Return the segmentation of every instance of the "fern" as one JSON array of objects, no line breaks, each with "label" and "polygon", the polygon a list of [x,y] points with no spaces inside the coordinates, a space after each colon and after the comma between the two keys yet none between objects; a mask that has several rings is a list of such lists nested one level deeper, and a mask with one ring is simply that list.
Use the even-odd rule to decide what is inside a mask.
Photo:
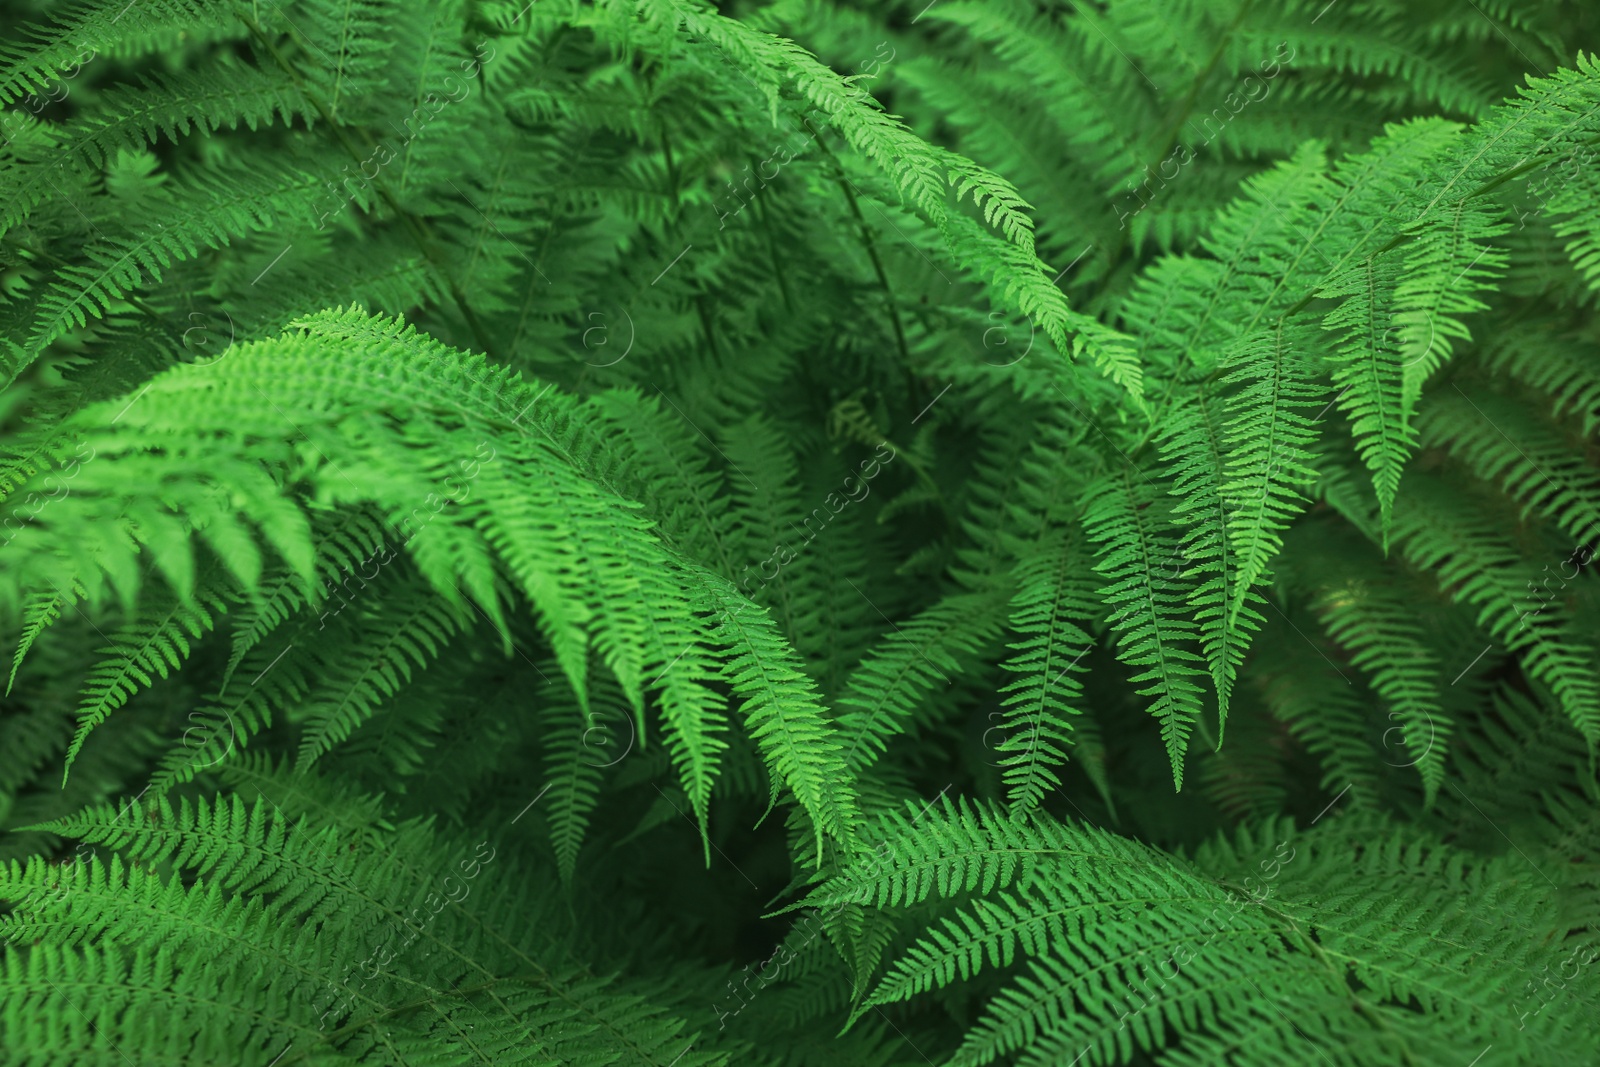
[{"label": "fern", "polygon": [[1193,620],[1186,617],[1182,608],[1184,587],[1172,581],[1166,564],[1176,556],[1176,538],[1163,529],[1153,488],[1134,481],[1135,474],[1124,471],[1108,476],[1092,494],[1085,520],[1089,537],[1102,545],[1102,554],[1095,568],[1111,581],[1099,591],[1107,605],[1117,605],[1110,622],[1120,631],[1120,657],[1131,666],[1148,668],[1130,679],[1133,684],[1146,683],[1137,695],[1156,698],[1148,710],[1159,722],[1175,786],[1182,788],[1183,758],[1190,732],[1199,717],[1201,688],[1194,679],[1203,676],[1202,658],[1194,649],[1199,634]]},{"label": "fern", "polygon": [[[1517,966],[1528,954],[1527,934],[1556,919],[1551,913],[1514,910],[1527,885],[1500,882],[1488,897],[1467,906],[1446,903],[1454,889],[1482,885],[1489,872],[1466,867],[1446,848],[1409,834],[1373,848],[1361,839],[1380,825],[1360,817],[1305,836],[1279,823],[1280,842],[1241,833],[1238,843],[1218,842],[1198,867],[1146,852],[1101,831],[1049,823],[1025,829],[949,804],[921,836],[939,844],[912,846],[902,822],[887,840],[888,870],[852,878],[848,872],[811,898],[812,902],[857,898],[900,909],[931,898],[956,899],[977,891],[970,903],[943,920],[891,968],[868,1004],[899,1001],[1020,958],[1030,960],[1026,976],[995,998],[952,1062],[981,1064],[1026,1046],[1025,1063],[1074,1054],[1096,1063],[1123,1060],[1135,1046],[1150,1051],[1169,1027],[1178,1029],[1200,1014],[1211,1021],[1190,1054],[1202,1058],[1249,1042],[1252,1062],[1284,1053],[1307,1038],[1290,1013],[1263,1016],[1254,997],[1272,988],[1315,1017],[1317,1002],[1348,1003],[1347,975],[1361,984],[1354,1020],[1313,1026],[1312,1034],[1349,1040],[1368,1061],[1407,1056],[1415,1035],[1388,1022],[1411,996],[1465,1028],[1452,1039],[1462,1049],[1494,1037],[1529,1055],[1538,1047],[1568,1063],[1581,1053],[1560,1043],[1575,1037],[1547,1018],[1539,1030],[1518,1030],[1503,1006],[1505,979],[1466,965],[1485,956]],[[1375,966],[1368,953],[1393,954],[1397,967]],[[1114,921],[1132,910],[1150,926]],[[1400,894],[1388,905],[1375,905],[1373,893]],[[1264,852],[1259,872],[1234,882]]]},{"label": "fern", "polygon": [[1006,713],[1002,721],[1008,735],[1001,749],[1009,754],[1002,761],[1012,804],[1025,811],[1038,806],[1047,791],[1059,786],[1059,779],[1050,768],[1065,761],[1075,728],[1068,717],[1082,713],[1070,705],[1078,700],[1082,689],[1071,674],[1093,643],[1078,622],[1093,617],[1091,587],[1075,569],[1084,547],[1063,540],[1047,547],[1018,567],[1011,625],[1024,640],[1011,646],[1018,652],[1004,665],[1007,670],[1022,675],[1006,687]]},{"label": "fern", "polygon": [[155,674],[165,679],[172,670],[180,667],[190,652],[190,641],[215,628],[213,613],[226,609],[221,602],[214,599],[208,604],[201,600],[190,606],[174,604],[165,610],[137,621],[120,633],[118,642],[100,651],[107,655],[90,674],[79,716],[79,726],[68,749],[66,760],[68,770],[89,733],[142,687],[152,687]]},{"label": "fern", "polygon": [[6,0],[0,57],[0,627],[11,661],[0,712],[0,1046],[16,1064],[716,1065],[1069,1064],[1591,1064],[1597,1062],[1600,665],[1600,377],[1594,372],[1600,83],[1589,4],[1284,0],[623,2]]}]

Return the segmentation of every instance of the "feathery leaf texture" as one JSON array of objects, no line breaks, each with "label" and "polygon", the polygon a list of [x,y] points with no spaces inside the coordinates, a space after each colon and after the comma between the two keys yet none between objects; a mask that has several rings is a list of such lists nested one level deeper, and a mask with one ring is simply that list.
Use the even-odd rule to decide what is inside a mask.
[{"label": "feathery leaf texture", "polygon": [[920,4],[322,0],[0,0],[0,632],[11,658],[0,715],[0,1056],[21,1065],[898,1067],[902,1064],[1589,1067],[1600,1060],[1600,650],[1599,67],[1586,0],[1480,0],[1475,4],[1014,0]]}]

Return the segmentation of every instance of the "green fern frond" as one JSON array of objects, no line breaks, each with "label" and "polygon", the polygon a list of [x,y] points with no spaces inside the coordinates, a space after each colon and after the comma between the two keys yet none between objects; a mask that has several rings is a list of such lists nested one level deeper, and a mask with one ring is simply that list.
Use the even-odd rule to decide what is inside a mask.
[{"label": "green fern frond", "polygon": [[296,712],[304,732],[299,751],[299,765],[307,767],[341,741],[411,680],[413,668],[427,668],[469,624],[448,602],[434,596],[430,588],[418,581],[385,584],[373,597],[382,601],[362,613],[361,643],[346,646],[329,676],[321,677]]},{"label": "green fern frond", "polygon": [[1411,758],[1387,762],[1415,766],[1424,783],[1426,803],[1432,803],[1443,781],[1452,726],[1435,695],[1441,687],[1440,666],[1416,619],[1418,598],[1401,583],[1361,583],[1328,590],[1316,606],[1330,638],[1348,652],[1352,664],[1370,675],[1372,687],[1392,708],[1391,719],[1398,718],[1398,745],[1390,745],[1389,730],[1384,733],[1385,748],[1398,754],[1401,749]]},{"label": "green fern frond", "polygon": [[1219,745],[1223,737],[1234,683],[1253,632],[1259,628],[1263,619],[1253,605],[1260,602],[1259,594],[1249,593],[1236,616],[1230,613],[1230,597],[1237,581],[1237,559],[1228,533],[1229,505],[1224,493],[1232,442],[1223,423],[1224,405],[1203,386],[1195,392],[1193,409],[1177,413],[1160,446],[1170,465],[1171,493],[1181,499],[1172,508],[1174,520],[1191,526],[1170,558],[1158,561],[1158,581],[1180,581],[1187,571],[1199,580],[1189,595],[1218,702]]},{"label": "green fern frond", "polygon": [[1371,472],[1379,506],[1380,526],[1386,539],[1402,471],[1417,442],[1402,395],[1401,369],[1392,340],[1393,314],[1384,301],[1396,286],[1396,265],[1391,261],[1369,260],[1323,286],[1322,295],[1349,297],[1323,321],[1324,328],[1342,334],[1331,380],[1339,390],[1338,400],[1349,421],[1361,458]]},{"label": "green fern frond", "polygon": [[[1537,1028],[1518,1030],[1504,1007],[1507,979],[1468,964],[1487,956],[1514,970],[1530,957],[1529,933],[1560,929],[1548,906],[1519,912],[1514,901],[1530,902],[1531,886],[1488,879],[1495,862],[1467,865],[1447,848],[1413,834],[1389,846],[1365,847],[1382,821],[1350,816],[1313,833],[1297,834],[1287,822],[1206,850],[1197,867],[1170,861],[1096,831],[1047,822],[1026,828],[948,804],[915,837],[940,841],[936,851],[892,831],[880,856],[860,861],[868,870],[840,875],[812,901],[863,899],[900,909],[928,898],[982,894],[927,931],[917,946],[893,964],[871,1002],[895,1002],[1025,956],[1028,972],[990,1002],[986,1017],[970,1032],[953,1062],[979,1065],[1021,1051],[1021,1062],[1040,1065],[1076,1055],[1092,1063],[1123,1062],[1136,1047],[1152,1051],[1173,1030],[1185,1034],[1201,1014],[1215,1022],[1193,1038],[1193,1055],[1217,1048],[1217,1032],[1253,1032],[1253,1063],[1280,1056],[1305,1038],[1283,1015],[1263,1018],[1254,1005],[1264,989],[1289,997],[1299,1012],[1347,1040],[1370,1062],[1406,1055],[1417,1035],[1381,1021],[1409,1003],[1465,1029],[1452,1038],[1455,1048],[1481,1048],[1495,1040],[1578,1063],[1564,1042],[1577,1032],[1547,1017]],[[1348,1019],[1321,1006],[1350,1002],[1348,977],[1359,982],[1361,1012]],[[1132,910],[1142,917],[1138,924],[1109,921]],[[1472,891],[1494,885],[1487,899]]]},{"label": "green fern frond", "polygon": [[91,250],[91,264],[64,268],[61,281],[42,299],[39,314],[20,360],[7,366],[6,381],[12,380],[66,331],[110,310],[114,303],[145,284],[161,280],[163,270],[206,249],[220,248],[232,239],[282,223],[287,205],[296,205],[321,184],[319,177],[295,169],[258,167],[248,174],[230,174],[201,181],[187,194],[208,199],[212,211],[198,216],[179,201],[172,202],[139,232]]},{"label": "green fern frond", "polygon": [[1581,50],[1595,17],[1582,0],[1033,3],[398,0],[0,0],[0,248],[0,636],[14,652],[0,725],[0,1060],[21,1065],[860,1067],[1121,1065],[1593,1067],[1600,988],[1600,457],[1595,315],[1600,314],[1600,60]]},{"label": "green fern frond", "polygon": [[280,73],[243,67],[206,77],[181,74],[154,78],[136,89],[112,91],[94,118],[50,130],[34,151],[18,153],[0,172],[0,198],[6,204],[0,218],[0,234],[20,224],[42,203],[60,194],[62,181],[83,182],[96,176],[121,151],[142,149],[162,135],[173,142],[197,132],[202,134],[243,125],[252,130],[311,116],[292,83]]},{"label": "green fern frond", "polygon": [[1081,684],[1071,673],[1095,643],[1081,625],[1094,619],[1093,585],[1077,564],[1087,554],[1081,540],[1063,537],[1020,564],[1014,574],[1018,590],[1012,599],[1010,627],[1022,640],[1008,644],[1017,653],[1002,666],[1020,676],[1002,689],[1006,738],[998,748],[1005,755],[1001,762],[1011,804],[1019,811],[1032,811],[1061,781],[1052,768],[1064,764],[1075,741],[1075,720],[1080,716]]},{"label": "green fern frond", "polygon": [[1252,587],[1266,575],[1270,562],[1281,546],[1281,532],[1308,501],[1302,491],[1316,482],[1311,446],[1316,436],[1314,412],[1328,404],[1327,390],[1308,361],[1306,332],[1282,323],[1243,343],[1224,364],[1228,372],[1223,382],[1242,386],[1229,400],[1227,429],[1232,446],[1222,491],[1229,508],[1227,531],[1238,566],[1228,594],[1227,624],[1236,626]]},{"label": "green fern frond", "polygon": [[1580,545],[1600,531],[1600,482],[1573,452],[1574,442],[1548,430],[1523,405],[1503,394],[1466,391],[1456,384],[1431,400],[1418,422],[1425,444],[1448,452],[1484,481],[1496,484],[1510,497],[1524,504],[1524,510],[1544,517]]},{"label": "green fern frond", "polygon": [[1510,333],[1485,345],[1485,365],[1497,373],[1506,375],[1544,393],[1556,417],[1575,416],[1582,434],[1592,436],[1600,423],[1600,375],[1580,354],[1583,343],[1580,339],[1552,335],[1548,334]]},{"label": "green fern frond", "polygon": [[1198,627],[1185,611],[1189,587],[1171,572],[1170,562],[1177,557],[1178,539],[1168,530],[1155,487],[1137,471],[1125,470],[1106,476],[1089,491],[1084,521],[1087,536],[1098,548],[1095,569],[1109,581],[1098,591],[1103,603],[1112,609],[1110,624],[1118,633],[1118,657],[1131,668],[1145,668],[1130,679],[1140,697],[1154,697],[1148,712],[1158,720],[1175,787],[1182,789],[1183,761],[1189,735],[1201,712],[1201,686],[1194,680],[1205,676],[1203,657],[1194,650],[1200,641]]},{"label": "green fern frond", "polygon": [[854,841],[858,817],[848,760],[838,736],[842,734],[815,699],[815,687],[794,660],[766,610],[739,598],[730,583],[703,571],[699,574],[701,610],[715,613],[712,638],[731,653],[723,671],[734,693],[741,698],[750,736],[761,747],[772,777],[768,811],[776,802],[779,783],[786,783],[812,821],[819,862],[825,835],[849,850]]},{"label": "green fern frond", "polygon": [[1591,637],[1575,633],[1544,597],[1532,597],[1533,581],[1544,577],[1518,558],[1514,550],[1484,515],[1434,480],[1418,478],[1419,485],[1406,495],[1404,511],[1397,511],[1395,531],[1404,555],[1419,567],[1432,571],[1453,600],[1476,607],[1475,620],[1482,629],[1520,655],[1525,670],[1552,690],[1567,715],[1586,738],[1600,740],[1600,676]]},{"label": "green fern frond", "polygon": [[111,646],[98,650],[103,657],[89,674],[78,716],[79,723],[66,754],[63,781],[89,733],[141,689],[155,685],[154,675],[164,679],[181,667],[191,653],[191,643],[216,627],[214,616],[227,612],[226,603],[218,596],[202,593],[200,599],[188,604],[175,602],[153,611],[118,631]]},{"label": "green fern frond", "polygon": [[907,721],[941,682],[948,687],[953,677],[963,671],[963,661],[998,638],[1005,618],[1006,598],[1002,592],[993,591],[947,596],[914,617],[903,627],[898,626],[855,668],[837,702],[841,706],[840,729],[846,744],[845,761],[852,767],[866,767],[886,752],[889,739],[910,729]]},{"label": "green fern frond", "polygon": [[0,50],[0,104],[9,104],[23,95],[47,88],[63,71],[74,70],[93,59],[96,52],[109,49],[119,40],[177,30],[203,31],[223,28],[233,23],[233,14],[223,6],[199,0],[158,0],[132,8],[111,1],[78,3],[65,11],[55,12],[52,26],[30,26]]},{"label": "green fern frond", "polygon": [[12,665],[8,676],[7,693],[14,687],[18,671],[32,646],[46,629],[60,619],[62,610],[75,602],[59,592],[38,592],[30,595],[21,611],[22,634],[12,660]]},{"label": "green fern frond", "polygon": [[563,881],[570,884],[575,873],[578,855],[599,798],[604,749],[601,744],[615,728],[615,708],[603,718],[592,706],[588,717],[568,690],[553,683],[547,689],[540,715],[548,725],[546,769],[552,783],[548,804],[552,843]]}]

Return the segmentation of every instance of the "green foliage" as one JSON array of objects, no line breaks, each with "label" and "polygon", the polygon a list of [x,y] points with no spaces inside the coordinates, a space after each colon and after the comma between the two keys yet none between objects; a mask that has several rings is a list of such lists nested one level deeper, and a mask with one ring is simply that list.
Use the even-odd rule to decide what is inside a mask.
[{"label": "green foliage", "polygon": [[0,68],[0,628],[10,664],[0,715],[0,1037],[6,1064],[817,1065],[1594,1064],[1600,989],[1600,586],[1600,373],[1595,369],[1600,78],[1592,4],[1295,0],[879,0],[452,0],[8,2]]}]

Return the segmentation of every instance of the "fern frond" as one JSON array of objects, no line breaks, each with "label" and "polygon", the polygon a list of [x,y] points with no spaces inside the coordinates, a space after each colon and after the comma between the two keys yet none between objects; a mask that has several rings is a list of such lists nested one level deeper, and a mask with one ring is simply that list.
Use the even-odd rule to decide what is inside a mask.
[{"label": "fern frond", "polygon": [[1316,436],[1314,411],[1327,404],[1327,390],[1305,355],[1307,336],[1300,330],[1281,323],[1243,343],[1224,364],[1228,372],[1223,382],[1242,386],[1228,401],[1230,454],[1222,493],[1229,507],[1228,536],[1238,564],[1228,595],[1228,625],[1234,625],[1246,606],[1249,591],[1266,573],[1272,558],[1282,545],[1281,532],[1308,501],[1301,491],[1317,481],[1310,448]]},{"label": "fern frond", "polygon": [[448,602],[434,596],[432,590],[419,581],[386,584],[376,595],[382,602],[364,611],[359,643],[346,646],[329,676],[321,677],[296,712],[304,731],[299,750],[299,765],[307,767],[376,713],[378,707],[411,680],[413,668],[426,668],[469,623]]},{"label": "fern frond", "polygon": [[216,628],[214,616],[227,612],[226,603],[214,594],[204,593],[193,603],[174,602],[153,611],[119,630],[111,646],[98,650],[103,657],[88,676],[78,717],[79,723],[66,754],[63,781],[89,733],[143,687],[155,685],[154,674],[165,680],[171,671],[179,669],[191,653],[191,641]]},{"label": "fern frond", "polygon": [[[1351,663],[1370,675],[1372,687],[1390,706],[1397,719],[1400,745],[1411,757],[1406,763],[1415,766],[1424,783],[1426,802],[1431,805],[1443,781],[1451,726],[1436,695],[1441,686],[1439,663],[1417,622],[1417,598],[1400,583],[1360,583],[1329,589],[1316,604],[1330,638],[1349,652]],[[1385,748],[1390,748],[1387,730],[1384,736]]]},{"label": "fern frond", "polygon": [[1099,593],[1104,604],[1113,609],[1109,623],[1118,633],[1118,657],[1131,668],[1145,668],[1130,679],[1139,696],[1155,698],[1147,710],[1160,722],[1163,742],[1171,766],[1175,789],[1182,787],[1184,758],[1190,732],[1201,713],[1201,686],[1194,680],[1205,675],[1203,658],[1194,650],[1200,639],[1195,621],[1186,614],[1189,587],[1171,572],[1170,562],[1177,557],[1177,538],[1167,529],[1155,486],[1144,481],[1142,473],[1129,469],[1106,476],[1089,491],[1083,524],[1088,537],[1097,547],[1096,570],[1108,580]]},{"label": "fern frond", "polygon": [[0,104],[8,104],[22,96],[46,88],[64,70],[74,70],[93,59],[96,52],[110,50],[119,40],[180,30],[200,31],[221,29],[233,24],[233,15],[226,7],[201,0],[156,0],[130,9],[111,0],[78,3],[65,11],[53,12],[54,22],[49,27],[30,26],[0,50]]},{"label": "fern frond", "polygon": [[1498,485],[1506,494],[1524,505],[1524,514],[1532,512],[1546,518],[1580,545],[1600,533],[1600,481],[1573,451],[1574,442],[1545,428],[1523,405],[1502,394],[1467,391],[1456,385],[1431,400],[1418,422],[1425,444],[1448,452],[1484,481]]},{"label": "fern frond", "polygon": [[13,656],[7,687],[8,695],[15,682],[18,671],[32,646],[46,629],[60,619],[62,610],[73,605],[75,598],[68,598],[60,592],[41,592],[29,594],[21,611],[22,633],[16,650]]},{"label": "fern frond", "polygon": [[741,700],[750,735],[763,751],[772,777],[768,811],[776,803],[779,781],[788,785],[813,824],[819,862],[825,835],[849,849],[854,841],[858,817],[849,764],[837,729],[815,698],[815,687],[796,662],[765,609],[738,598],[731,584],[704,571],[699,574],[702,610],[716,613],[712,638],[730,651],[724,676]]},{"label": "fern frond", "polygon": [[1368,260],[1329,282],[1322,288],[1322,295],[1349,297],[1324,319],[1323,327],[1341,335],[1332,375],[1333,385],[1339,389],[1338,400],[1350,423],[1360,457],[1372,473],[1383,536],[1387,536],[1402,470],[1416,444],[1416,433],[1410,425],[1401,385],[1401,369],[1391,335],[1394,328],[1392,310],[1386,306],[1386,296],[1395,289],[1397,265],[1391,260]]},{"label": "fern frond", "polygon": [[42,203],[59,194],[62,180],[79,181],[94,178],[119,152],[142,149],[162,135],[174,142],[195,132],[203,134],[243,125],[253,130],[303,117],[309,121],[308,110],[291,82],[281,73],[241,67],[203,76],[184,74],[157,76],[137,88],[111,90],[93,116],[52,130],[34,151],[20,152],[0,171],[0,199],[5,205],[0,218],[0,234],[20,224]]},{"label": "fern frond", "polygon": [[616,707],[603,717],[592,705],[588,716],[567,688],[552,683],[546,690],[541,716],[548,726],[546,768],[552,783],[547,807],[553,847],[563,882],[572,883],[579,853],[600,793],[602,754],[608,755],[600,745],[615,728]]},{"label": "fern frond", "polygon": [[869,766],[886,750],[889,738],[908,730],[907,720],[940,682],[949,685],[953,676],[963,672],[962,661],[998,638],[1006,614],[1003,590],[980,593],[948,595],[886,636],[852,673],[839,699],[841,733],[846,742],[845,761],[854,768]]},{"label": "fern frond", "polygon": [[113,239],[90,253],[91,264],[63,269],[60,280],[42,299],[39,314],[20,358],[7,366],[6,381],[14,379],[64,332],[110,310],[115,302],[142,285],[161,280],[163,270],[182,260],[196,257],[201,249],[218,249],[234,238],[282,224],[291,204],[297,209],[304,198],[321,184],[319,177],[291,168],[257,167],[250,172],[220,175],[197,181],[187,195],[206,198],[212,210],[199,216],[176,198],[140,232],[121,240]]},{"label": "fern frond", "polygon": [[1596,655],[1590,637],[1577,635],[1542,598],[1530,595],[1534,580],[1543,576],[1524,563],[1483,513],[1434,480],[1418,478],[1419,485],[1406,494],[1404,511],[1397,511],[1395,531],[1404,555],[1421,568],[1432,571],[1453,600],[1476,607],[1476,623],[1521,658],[1525,670],[1550,688],[1573,723],[1585,737],[1600,740],[1600,673],[1595,670]]},{"label": "fern frond", "polygon": [[1071,674],[1094,643],[1081,626],[1096,617],[1092,585],[1078,563],[1086,556],[1086,547],[1079,538],[1060,537],[1054,544],[1047,542],[1036,555],[1020,563],[1014,575],[1018,590],[1012,599],[1010,627],[1022,640],[1008,644],[1015,652],[1003,668],[1020,676],[1003,688],[1003,727],[1009,732],[999,748],[1010,803],[1017,811],[1032,811],[1061,781],[1052,768],[1065,763],[1074,740],[1074,722],[1080,715],[1081,684]]},{"label": "fern frond", "polygon": [[[1577,1063],[1561,1043],[1576,1031],[1550,1017],[1535,1029],[1518,1030],[1503,1008],[1507,979],[1469,964],[1488,956],[1515,972],[1531,954],[1531,931],[1560,929],[1548,904],[1537,905],[1526,880],[1503,881],[1494,861],[1469,866],[1458,853],[1413,833],[1384,846],[1367,847],[1382,821],[1351,816],[1312,833],[1296,834],[1287,822],[1208,848],[1195,867],[1171,861],[1099,831],[1045,822],[1027,828],[947,803],[942,811],[912,833],[894,823],[881,853],[839,876],[809,901],[862,899],[901,909],[927,898],[982,894],[927,932],[890,970],[871,1002],[893,1002],[1029,956],[1026,973],[995,998],[952,1062],[977,1065],[1020,1052],[1020,1062],[1038,1066],[1076,1056],[1091,1063],[1121,1063],[1137,1048],[1151,1052],[1176,1034],[1195,1056],[1217,1047],[1217,1032],[1253,1032],[1252,1063],[1278,1058],[1304,1039],[1284,1012],[1264,1018],[1257,1008],[1266,989],[1285,997],[1319,1031],[1341,1035],[1369,1062],[1401,1056],[1414,1037],[1380,1021],[1410,1003],[1458,1027],[1455,1048],[1478,1048],[1497,1040]],[[1348,978],[1358,981],[1363,1012],[1350,1016]],[[1200,1017],[1211,1022],[1190,1039]],[[1116,921],[1135,912],[1139,923]]]},{"label": "fern frond", "polygon": [[1234,683],[1252,635],[1263,621],[1254,605],[1260,602],[1259,594],[1250,591],[1236,616],[1230,612],[1230,599],[1237,580],[1237,559],[1228,533],[1229,503],[1224,494],[1232,442],[1223,423],[1224,404],[1203,386],[1195,391],[1192,409],[1175,413],[1160,446],[1168,462],[1173,494],[1181,499],[1171,509],[1175,521],[1192,524],[1171,558],[1159,562],[1158,581],[1179,581],[1188,570],[1197,580],[1190,597],[1218,703],[1219,745],[1223,737]]}]

